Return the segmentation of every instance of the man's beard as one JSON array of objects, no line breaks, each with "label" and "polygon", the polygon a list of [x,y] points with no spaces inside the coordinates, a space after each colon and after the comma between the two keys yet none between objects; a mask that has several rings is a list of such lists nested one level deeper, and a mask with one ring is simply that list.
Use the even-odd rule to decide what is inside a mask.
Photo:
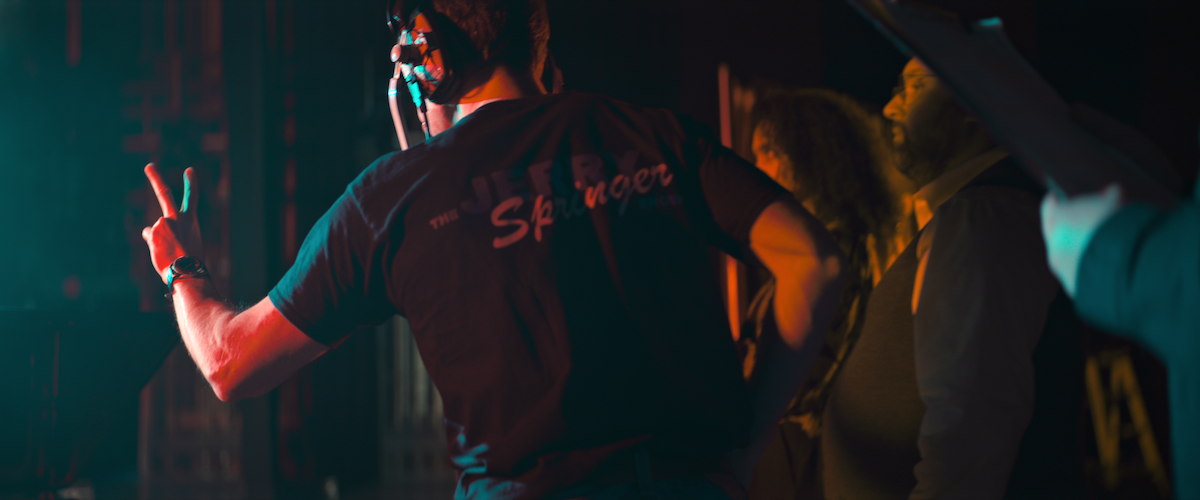
[{"label": "man's beard", "polygon": [[902,128],[903,140],[898,144],[894,144],[893,153],[896,168],[908,178],[922,184],[927,183],[951,166],[948,163],[957,152],[961,143],[967,139],[963,126],[968,115],[952,103],[948,103],[938,111],[928,127],[914,130],[893,121],[893,126]]},{"label": "man's beard", "polygon": [[926,134],[922,137],[915,137],[909,130],[905,129],[903,141],[895,146],[894,151],[896,169],[910,179],[916,181],[924,181],[928,178],[933,178],[945,168],[945,164],[949,158],[949,142],[944,134]]}]

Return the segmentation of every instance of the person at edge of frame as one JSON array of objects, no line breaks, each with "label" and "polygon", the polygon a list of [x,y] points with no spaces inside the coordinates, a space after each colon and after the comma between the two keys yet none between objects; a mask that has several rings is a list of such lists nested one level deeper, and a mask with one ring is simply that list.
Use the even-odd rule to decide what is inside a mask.
[{"label": "person at edge of frame", "polygon": [[[408,319],[428,373],[443,398],[450,458],[459,472],[456,499],[737,498],[821,345],[841,290],[843,258],[825,228],[776,183],[716,141],[710,131],[668,111],[635,106],[602,96],[575,92],[548,95],[534,76],[542,72],[549,30],[542,0],[433,0],[416,20],[414,38],[431,37],[435,20],[442,40],[467,39],[476,56],[462,71],[463,85],[443,106],[426,100],[430,139],[407,150],[385,154],[359,175],[307,235],[293,266],[263,301],[238,312],[221,300],[203,268],[192,169],[185,170],[185,201],[179,210],[153,164],[145,168],[164,215],[144,232],[154,267],[165,279],[188,351],[221,400],[260,396],[335,345],[357,326],[379,324],[398,313]],[[748,382],[743,380],[710,252],[714,246],[777,276],[775,306],[778,335],[763,340],[758,366]]]},{"label": "person at edge of frame", "polygon": [[[1197,336],[1200,308],[1196,307],[1200,274],[1196,263],[1200,250],[1200,211],[1195,200],[1196,192],[1172,209],[1165,209],[1143,202],[1129,202],[1118,184],[1112,184],[1100,191],[1066,198],[1049,192],[1042,202],[1041,212],[1049,264],[1068,294],[1074,298],[1078,314],[1089,323],[1142,344],[1159,357],[1166,367],[1169,396],[1173,496],[1180,499],[1200,498],[1200,433],[1192,424],[1200,413],[1200,375],[1196,369],[1200,343]],[[1112,146],[1169,191],[1179,194],[1184,186],[1177,169],[1155,145],[1135,129],[1082,103],[1074,103],[1070,109],[1073,120],[1099,140]]]}]

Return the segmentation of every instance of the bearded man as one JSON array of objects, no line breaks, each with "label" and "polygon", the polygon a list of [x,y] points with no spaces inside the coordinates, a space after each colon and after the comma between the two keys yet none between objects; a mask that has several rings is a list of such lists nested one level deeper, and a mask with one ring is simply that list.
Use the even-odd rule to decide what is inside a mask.
[{"label": "bearded man", "polygon": [[1042,188],[999,146],[980,122],[964,111],[927,67],[915,58],[906,65],[894,97],[883,111],[892,126],[898,168],[920,188],[913,199],[919,234],[888,270],[873,292],[860,338],[834,382],[823,414],[825,498],[1070,498],[1082,496],[1081,427],[1083,358],[1079,326],[1068,299],[1048,267],[1038,219]]}]

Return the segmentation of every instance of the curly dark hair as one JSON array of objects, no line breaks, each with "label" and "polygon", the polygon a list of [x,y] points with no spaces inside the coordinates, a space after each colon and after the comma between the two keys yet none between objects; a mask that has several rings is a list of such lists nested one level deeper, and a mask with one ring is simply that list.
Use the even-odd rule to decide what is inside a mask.
[{"label": "curly dark hair", "polygon": [[[895,201],[888,187],[882,170],[887,163],[888,153],[881,130],[882,120],[865,109],[863,105],[848,96],[825,89],[777,89],[767,91],[755,104],[751,119],[777,153],[790,159],[791,171],[779,173],[794,186],[793,193],[799,201],[810,200],[817,218],[828,226],[836,225],[857,238],[872,234],[879,236],[888,234],[894,226]],[[844,247],[854,243],[842,241]]]},{"label": "curly dark hair", "polygon": [[[791,169],[778,173],[785,184],[791,184],[797,201],[810,201],[816,217],[828,228],[845,253],[847,281],[823,349],[814,364],[809,377],[787,410],[788,415],[805,416],[810,425],[804,428],[812,439],[816,434],[826,395],[825,389],[860,332],[865,319],[867,299],[874,287],[867,242],[870,234],[882,239],[894,234],[898,212],[883,169],[888,167],[889,154],[882,130],[882,119],[851,98],[829,90],[768,90],[756,101],[751,118],[777,156],[787,156]],[[757,293],[749,308],[747,325],[754,332],[739,339],[739,347],[745,354],[746,374],[755,363],[758,340],[766,329],[774,328],[771,305],[775,291],[775,279],[770,278]]]},{"label": "curly dark hair", "polygon": [[483,61],[504,64],[516,70],[530,69],[534,75],[540,75],[546,58],[550,30],[545,0],[432,0],[433,8],[454,22],[466,35],[477,50]]}]

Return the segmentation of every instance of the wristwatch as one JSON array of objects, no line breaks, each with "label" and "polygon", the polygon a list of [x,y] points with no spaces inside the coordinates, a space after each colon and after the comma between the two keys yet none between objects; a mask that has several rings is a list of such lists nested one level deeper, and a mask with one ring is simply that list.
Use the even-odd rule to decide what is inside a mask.
[{"label": "wristwatch", "polygon": [[173,285],[176,281],[184,279],[203,278],[210,276],[202,261],[198,259],[188,256],[183,256],[176,259],[169,267],[167,271],[167,282],[168,292],[164,296],[169,299],[173,291]]}]

